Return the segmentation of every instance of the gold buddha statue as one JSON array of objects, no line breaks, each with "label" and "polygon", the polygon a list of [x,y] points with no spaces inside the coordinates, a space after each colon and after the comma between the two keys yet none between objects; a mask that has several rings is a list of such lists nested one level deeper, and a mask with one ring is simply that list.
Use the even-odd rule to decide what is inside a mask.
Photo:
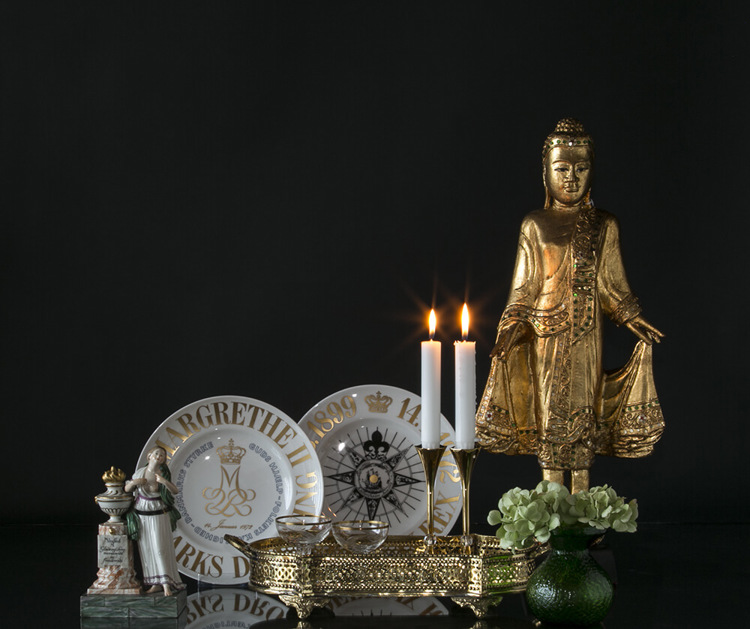
[{"label": "gold buddha statue", "polygon": [[[617,220],[611,214],[594,207],[590,193],[594,162],[594,143],[579,121],[567,118],[560,121],[543,147],[543,172],[546,195],[545,208],[529,213],[522,223],[514,274],[508,303],[500,319],[489,378],[477,412],[477,436],[483,448],[494,453],[537,455],[544,479],[562,483],[569,469],[571,492],[589,488],[589,470],[596,454],[634,458],[650,454],[664,429],[664,421],[653,382],[652,345],[664,335],[644,319],[638,302],[629,287],[621,258]],[[633,332],[638,339],[633,355],[624,368],[606,373],[602,366],[602,331],[604,315]]]}]

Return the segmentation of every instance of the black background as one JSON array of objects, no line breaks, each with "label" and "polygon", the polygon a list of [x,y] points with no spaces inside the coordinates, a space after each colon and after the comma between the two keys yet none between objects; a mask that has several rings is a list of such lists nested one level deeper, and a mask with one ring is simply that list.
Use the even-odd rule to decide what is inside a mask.
[{"label": "black background", "polygon": [[[419,392],[419,350],[431,304],[438,310],[443,351],[443,410],[453,420],[452,342],[458,338],[459,306],[467,299],[473,315],[471,337],[477,341],[478,397],[486,379],[494,331],[507,296],[520,220],[543,203],[540,146],[561,116],[581,118],[598,146],[594,201],[620,218],[625,268],[647,319],[667,334],[655,351],[656,380],[668,428],[654,456],[641,460],[597,460],[591,478],[640,501],[642,520],[653,522],[747,522],[742,486],[747,453],[746,378],[747,197],[742,155],[747,146],[747,13],[742,3],[472,3],[468,2],[16,3],[0,7],[2,218],[0,230],[4,523],[98,523],[103,517],[91,498],[103,490],[100,474],[113,464],[132,473],[143,444],[162,420],[184,405],[207,396],[233,394],[257,398],[298,419],[318,401],[343,388],[376,382]],[[474,474],[472,521],[481,522],[506,488],[534,485],[540,475],[534,458],[483,455]],[[605,367],[623,364],[635,343],[631,334],[612,325],[606,328]]]}]

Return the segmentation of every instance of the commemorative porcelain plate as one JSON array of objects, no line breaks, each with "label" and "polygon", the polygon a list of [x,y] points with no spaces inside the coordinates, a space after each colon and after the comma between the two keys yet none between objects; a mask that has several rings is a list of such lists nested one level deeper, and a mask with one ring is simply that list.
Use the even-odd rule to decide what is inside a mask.
[{"label": "commemorative porcelain plate", "polygon": [[174,535],[177,564],[181,573],[204,582],[223,585],[243,584],[247,581],[249,566],[247,559],[239,556],[223,537],[228,533],[249,542],[276,535],[275,517],[287,514],[320,514],[323,503],[323,483],[320,463],[310,440],[294,421],[276,408],[258,400],[236,396],[219,396],[194,402],[175,412],[158,427],[145,445],[138,463],[139,468],[147,464],[147,453],[154,445],[166,449],[172,481],[179,489],[174,502],[181,515]]},{"label": "commemorative porcelain plate", "polygon": [[[340,391],[322,400],[307,412],[300,421],[300,428],[307,434],[316,450],[322,466],[326,512],[333,512],[335,520],[367,519],[388,521],[391,535],[425,534],[427,530],[427,503],[424,471],[415,447],[421,443],[420,424],[421,400],[419,396],[397,387],[382,385],[362,385]],[[446,536],[458,518],[461,510],[461,488],[459,472],[448,449],[455,444],[455,434],[447,419],[441,416],[441,443],[448,446],[440,463],[435,485],[435,533]]]}]

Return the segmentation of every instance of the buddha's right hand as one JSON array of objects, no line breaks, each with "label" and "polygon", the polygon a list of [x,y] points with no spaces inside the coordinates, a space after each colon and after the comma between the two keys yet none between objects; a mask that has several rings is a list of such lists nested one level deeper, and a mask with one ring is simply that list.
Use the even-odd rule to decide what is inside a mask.
[{"label": "buddha's right hand", "polygon": [[526,340],[530,337],[530,328],[525,322],[515,321],[499,332],[497,342],[490,353],[490,357],[497,358],[505,363],[511,350],[518,344]]}]

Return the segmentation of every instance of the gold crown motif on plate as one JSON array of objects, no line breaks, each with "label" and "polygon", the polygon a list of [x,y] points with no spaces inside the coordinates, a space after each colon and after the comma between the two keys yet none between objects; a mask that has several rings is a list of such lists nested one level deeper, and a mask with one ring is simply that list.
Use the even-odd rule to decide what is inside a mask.
[{"label": "gold crown motif on plate", "polygon": [[235,445],[233,439],[230,439],[227,445],[216,449],[222,464],[239,464],[246,453],[246,449]]},{"label": "gold crown motif on plate", "polygon": [[383,413],[387,413],[388,409],[392,402],[392,398],[386,395],[384,397],[379,390],[375,395],[369,395],[364,398],[369,408],[370,412]]}]

